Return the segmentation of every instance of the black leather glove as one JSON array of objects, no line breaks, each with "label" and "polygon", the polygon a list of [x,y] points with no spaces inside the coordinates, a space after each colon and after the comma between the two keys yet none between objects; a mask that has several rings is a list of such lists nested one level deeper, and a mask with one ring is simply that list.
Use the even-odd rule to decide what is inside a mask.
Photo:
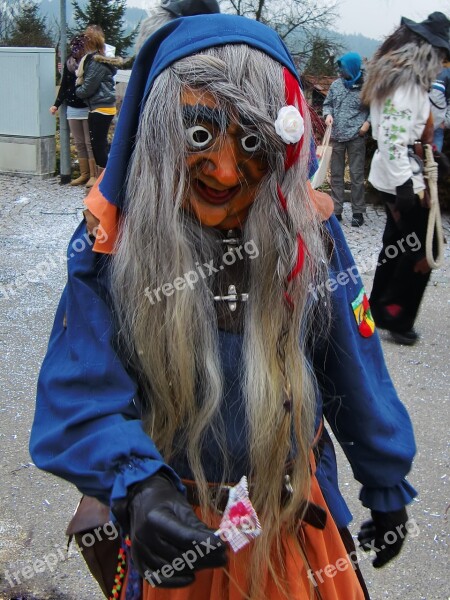
[{"label": "black leather glove", "polygon": [[222,567],[227,563],[226,545],[198,518],[182,493],[177,490],[173,482],[164,474],[158,473],[134,486],[126,499],[113,503],[112,510],[124,530],[130,533],[132,558],[135,566],[141,576],[154,586],[170,588],[184,587],[192,583],[195,578],[194,572],[200,569]]},{"label": "black leather glove", "polygon": [[417,198],[414,192],[412,179],[410,177],[405,183],[400,186],[396,186],[396,195],[395,208],[402,214],[406,214],[410,212],[414,207],[417,201]]},{"label": "black leather glove", "polygon": [[399,554],[407,533],[406,524],[408,520],[408,516],[405,507],[400,510],[388,512],[371,511],[372,519],[363,523],[360,531],[358,535],[358,540],[361,548],[367,552],[372,550],[377,554],[372,563],[375,568],[379,568],[383,566]]}]

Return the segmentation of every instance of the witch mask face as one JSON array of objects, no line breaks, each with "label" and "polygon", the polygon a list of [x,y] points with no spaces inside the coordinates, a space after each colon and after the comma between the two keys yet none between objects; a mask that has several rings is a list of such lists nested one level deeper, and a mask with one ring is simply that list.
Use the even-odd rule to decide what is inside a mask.
[{"label": "witch mask face", "polygon": [[184,208],[194,213],[202,225],[222,229],[228,229],[242,226],[255,199],[261,181],[268,169],[268,163],[262,148],[262,141],[258,133],[245,129],[236,121],[230,118],[229,114],[219,107],[211,94],[197,90],[184,90],[181,98],[187,145],[187,167],[189,174],[190,184],[184,204]]}]

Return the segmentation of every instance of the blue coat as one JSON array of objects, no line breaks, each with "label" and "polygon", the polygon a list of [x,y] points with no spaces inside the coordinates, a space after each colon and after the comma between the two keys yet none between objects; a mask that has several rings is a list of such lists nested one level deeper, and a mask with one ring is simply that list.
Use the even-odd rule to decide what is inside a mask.
[{"label": "blue coat", "polygon": [[[58,308],[46,356],[39,376],[36,411],[31,435],[30,452],[36,465],[71,482],[82,492],[107,503],[126,495],[127,487],[165,468],[175,478],[189,476],[188,466],[182,457],[178,457],[176,467],[166,465],[154,444],[142,428],[136,384],[119,359],[114,348],[114,332],[109,299],[109,256],[94,253],[87,240],[86,228],[83,222],[75,232],[68,249],[68,281]],[[313,364],[319,384],[317,422],[323,414],[349,460],[355,477],[362,485],[360,497],[364,506],[381,511],[397,510],[407,504],[417,493],[405,479],[415,454],[414,435],[409,417],[397,395],[385,365],[377,332],[365,338],[359,332],[352,305],[362,290],[362,284],[339,224],[333,216],[325,225],[336,242],[330,266],[333,326],[325,344],[313,350]],[[242,340],[240,335],[221,332],[220,339],[225,383],[223,408],[228,427],[231,461],[237,481],[246,471],[246,443],[244,432],[236,428],[235,410],[242,397],[237,376]],[[351,516],[337,485],[336,462],[330,437],[325,433],[322,455],[318,465],[317,476],[326,500],[339,527],[347,525]],[[207,476],[214,481],[215,473],[211,466]],[[311,290],[320,302],[320,290]],[[214,457],[214,448],[206,450]]]}]

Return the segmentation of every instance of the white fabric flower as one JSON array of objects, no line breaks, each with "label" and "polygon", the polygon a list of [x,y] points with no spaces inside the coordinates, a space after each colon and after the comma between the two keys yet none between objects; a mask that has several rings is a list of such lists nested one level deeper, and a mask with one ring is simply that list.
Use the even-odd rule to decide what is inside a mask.
[{"label": "white fabric flower", "polygon": [[278,113],[277,119],[274,124],[276,132],[286,144],[297,143],[303,135],[304,131],[304,121],[298,109],[294,105],[289,105],[281,108]]}]

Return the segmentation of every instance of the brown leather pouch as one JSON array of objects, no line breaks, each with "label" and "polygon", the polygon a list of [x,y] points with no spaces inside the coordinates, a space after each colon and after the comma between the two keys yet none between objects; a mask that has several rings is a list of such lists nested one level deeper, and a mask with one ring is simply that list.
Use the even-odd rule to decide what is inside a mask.
[{"label": "brown leather pouch", "polygon": [[69,544],[71,538],[74,537],[86,563],[90,571],[102,590],[106,598],[110,597],[114,584],[118,561],[118,556],[121,544],[120,532],[111,521],[109,507],[92,497],[83,495],[65,533],[69,536]]}]

